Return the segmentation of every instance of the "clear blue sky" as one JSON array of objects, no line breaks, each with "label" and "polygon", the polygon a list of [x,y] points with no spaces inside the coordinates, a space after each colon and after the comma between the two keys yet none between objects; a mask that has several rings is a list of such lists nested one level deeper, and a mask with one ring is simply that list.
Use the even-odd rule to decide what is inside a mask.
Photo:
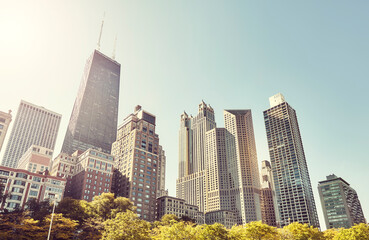
[{"label": "clear blue sky", "polygon": [[367,185],[369,181],[369,158],[365,151],[369,144],[369,109],[368,105],[369,75],[369,1],[361,1],[181,1],[85,1],[1,1],[0,16],[0,111],[11,109],[15,112],[21,99],[40,105],[63,115],[55,152],[60,150],[86,60],[96,46],[102,17],[106,13],[101,50],[108,55],[112,53],[115,34],[118,36],[116,58],[122,65],[119,114],[119,123],[138,104],[157,116],[157,131],[160,136],[160,141],[167,153],[167,186],[171,195],[175,195],[175,182],[177,175],[179,117],[184,110],[195,115],[199,104],[202,99],[214,107],[218,126],[224,126],[222,109],[252,109],[259,161],[269,158],[262,112],[269,107],[268,98],[280,91],[297,112],[321,225],[325,226],[316,185],[329,174],[334,173],[349,182],[358,192],[366,217],[369,218],[369,193]]}]

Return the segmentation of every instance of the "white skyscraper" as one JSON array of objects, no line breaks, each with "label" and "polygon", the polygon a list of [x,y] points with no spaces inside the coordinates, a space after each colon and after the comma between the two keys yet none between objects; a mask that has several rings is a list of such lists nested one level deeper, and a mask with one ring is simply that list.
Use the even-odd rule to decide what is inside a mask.
[{"label": "white skyscraper", "polygon": [[58,133],[61,117],[61,115],[52,111],[48,110],[43,107],[21,100],[12,130],[7,145],[2,161],[1,165],[14,168],[17,168],[18,161],[31,145],[36,145],[53,150],[55,146],[56,138]]}]

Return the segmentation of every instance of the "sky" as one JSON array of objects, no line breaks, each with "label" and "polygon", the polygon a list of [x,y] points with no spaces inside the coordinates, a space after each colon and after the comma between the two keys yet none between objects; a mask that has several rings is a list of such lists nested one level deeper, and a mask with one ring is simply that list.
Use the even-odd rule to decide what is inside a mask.
[{"label": "sky", "polygon": [[108,56],[112,55],[115,37],[117,36],[116,59],[121,65],[121,79],[118,124],[139,105],[157,117],[157,132],[167,157],[166,185],[170,195],[175,196],[175,184],[178,166],[178,135],[181,112],[197,115],[198,104],[203,100],[214,108],[218,127],[224,127],[223,109],[251,109],[259,162],[269,159],[263,115],[263,111],[269,108],[269,97],[280,92],[285,96],[287,102],[296,110],[321,226],[326,229],[316,185],[328,175],[333,173],[349,182],[359,195],[365,216],[369,218],[369,193],[367,185],[369,181],[369,158],[364,150],[369,146],[369,112],[367,93],[369,89],[369,28],[368,1],[259,1],[177,0],[65,1],[8,1],[0,0],[0,111],[12,110],[14,119],[21,99],[63,114],[55,150],[56,154],[60,151],[86,61],[96,47],[102,20],[105,12],[104,25],[101,41],[101,51]]}]

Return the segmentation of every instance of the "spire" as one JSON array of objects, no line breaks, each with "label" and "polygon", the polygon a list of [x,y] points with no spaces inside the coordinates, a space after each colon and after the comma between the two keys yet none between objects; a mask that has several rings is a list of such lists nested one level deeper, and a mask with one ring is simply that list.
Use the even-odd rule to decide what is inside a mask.
[{"label": "spire", "polygon": [[114,43],[114,46],[112,54],[112,59],[115,60],[116,50],[117,35],[116,35]]},{"label": "spire", "polygon": [[97,50],[101,51],[100,50],[100,42],[103,28],[105,15],[105,11],[104,14],[101,26],[99,37],[97,44]]}]

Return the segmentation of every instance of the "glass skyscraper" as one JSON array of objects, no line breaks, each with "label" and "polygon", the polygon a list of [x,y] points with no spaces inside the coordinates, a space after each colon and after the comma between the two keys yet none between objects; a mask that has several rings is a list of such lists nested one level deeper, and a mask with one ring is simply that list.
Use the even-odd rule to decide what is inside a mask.
[{"label": "glass skyscraper", "polygon": [[90,148],[96,149],[110,154],[112,144],[116,139],[118,110],[120,78],[120,64],[111,58],[106,56],[96,49],[87,61],[77,96],[74,105],[65,137],[62,148],[62,152],[70,154],[77,150],[85,151]]},{"label": "glass skyscraper", "polygon": [[274,182],[276,195],[277,205],[279,213],[281,227],[294,222],[306,223],[319,228],[319,223],[313,194],[307,165],[300,133],[299,127],[295,110],[286,102],[282,94],[278,93],[270,98],[270,108],[264,112],[264,118],[266,129],[270,157]]},{"label": "glass skyscraper", "polygon": [[355,190],[343,179],[333,174],[328,176],[327,175],[327,179],[319,182],[318,188],[327,229],[332,228],[349,228],[357,224],[362,223],[366,223],[359,199],[357,194]]}]

